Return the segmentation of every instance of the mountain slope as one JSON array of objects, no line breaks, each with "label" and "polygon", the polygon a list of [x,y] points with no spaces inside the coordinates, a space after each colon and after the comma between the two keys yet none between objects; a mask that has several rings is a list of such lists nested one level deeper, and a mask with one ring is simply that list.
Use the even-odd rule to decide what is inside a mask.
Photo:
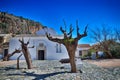
[{"label": "mountain slope", "polygon": [[38,22],[36,22],[32,20],[27,19],[20,16],[16,16],[12,14],[10,14],[6,12],[0,12],[0,33],[3,34],[11,33],[16,34],[35,34],[35,32],[43,28],[43,25]]}]

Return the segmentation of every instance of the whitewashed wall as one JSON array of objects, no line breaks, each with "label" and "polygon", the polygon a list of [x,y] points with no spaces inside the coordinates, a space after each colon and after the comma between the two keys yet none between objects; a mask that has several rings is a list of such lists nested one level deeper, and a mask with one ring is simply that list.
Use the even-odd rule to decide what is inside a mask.
[{"label": "whitewashed wall", "polygon": [[[29,48],[29,49],[31,56],[32,59],[35,60],[37,59],[37,50],[39,47],[39,43],[43,43],[46,48],[45,55],[45,59],[48,60],[59,60],[63,58],[68,58],[67,50],[66,49],[64,45],[61,45],[62,52],[60,53],[56,53],[56,43],[48,40],[45,36],[41,36],[37,37],[23,37],[25,42],[26,43],[30,38],[30,44],[27,46],[30,47],[34,45],[36,47],[32,48]],[[15,49],[19,49],[20,48],[21,50],[21,42],[20,44],[19,39],[23,39],[20,37],[15,37],[10,40],[9,49],[9,53],[12,53]],[[16,54],[9,59],[17,59],[17,57],[23,52]],[[19,59],[24,59],[24,56],[23,56]]]},{"label": "whitewashed wall", "polygon": [[79,55],[79,51],[88,50],[90,49],[88,48],[77,48],[76,50],[75,57],[81,57]]}]

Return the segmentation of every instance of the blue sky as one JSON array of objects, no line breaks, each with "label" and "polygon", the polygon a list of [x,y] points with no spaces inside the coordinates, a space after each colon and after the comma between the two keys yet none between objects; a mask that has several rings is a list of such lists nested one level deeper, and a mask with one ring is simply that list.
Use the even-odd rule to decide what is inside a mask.
[{"label": "blue sky", "polygon": [[[102,24],[106,24],[110,26],[117,27],[119,30],[120,22],[120,0],[1,0],[0,3],[0,9],[1,11],[5,11],[9,13],[11,13],[18,16],[23,16],[23,17],[31,19],[37,21],[41,22],[43,25],[54,28],[58,33],[58,34],[62,34],[61,33],[58,27],[63,26],[64,28],[63,19],[66,21],[67,27],[68,29],[70,24],[74,24],[73,25],[75,28],[76,20],[80,21],[79,22],[79,26],[81,30],[82,31],[86,25],[87,24],[89,24],[88,33],[90,32],[89,29],[95,29],[96,26],[100,26],[100,28]],[[91,38],[90,40],[89,36],[85,38],[84,38],[79,41],[79,43],[92,43]],[[74,34],[75,36],[75,31]]]}]

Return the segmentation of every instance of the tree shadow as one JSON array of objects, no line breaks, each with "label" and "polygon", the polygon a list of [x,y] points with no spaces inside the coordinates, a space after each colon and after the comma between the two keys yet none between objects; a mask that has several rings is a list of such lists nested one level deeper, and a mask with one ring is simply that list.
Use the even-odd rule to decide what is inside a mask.
[{"label": "tree shadow", "polygon": [[[31,76],[36,78],[32,80],[37,80],[44,79],[51,76],[55,76],[54,75],[66,73],[67,72],[58,72],[45,74],[35,74],[34,72],[28,73],[30,72],[23,72],[24,74],[24,76]],[[9,74],[6,76],[10,76],[21,75],[23,76],[23,74]]]},{"label": "tree shadow", "polygon": [[0,70],[4,70],[7,71],[17,69],[13,67],[3,67],[1,68],[0,69]]}]

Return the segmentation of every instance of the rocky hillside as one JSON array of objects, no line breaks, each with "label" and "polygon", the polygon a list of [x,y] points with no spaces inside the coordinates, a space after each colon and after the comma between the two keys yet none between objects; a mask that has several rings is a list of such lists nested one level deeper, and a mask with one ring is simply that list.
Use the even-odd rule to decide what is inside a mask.
[{"label": "rocky hillside", "polygon": [[37,31],[43,28],[42,24],[41,24],[38,22],[36,22],[32,20],[26,19],[28,18],[24,18],[21,16],[16,16],[12,14],[10,14],[6,12],[0,12],[0,34],[12,33],[15,34],[33,34]]}]

